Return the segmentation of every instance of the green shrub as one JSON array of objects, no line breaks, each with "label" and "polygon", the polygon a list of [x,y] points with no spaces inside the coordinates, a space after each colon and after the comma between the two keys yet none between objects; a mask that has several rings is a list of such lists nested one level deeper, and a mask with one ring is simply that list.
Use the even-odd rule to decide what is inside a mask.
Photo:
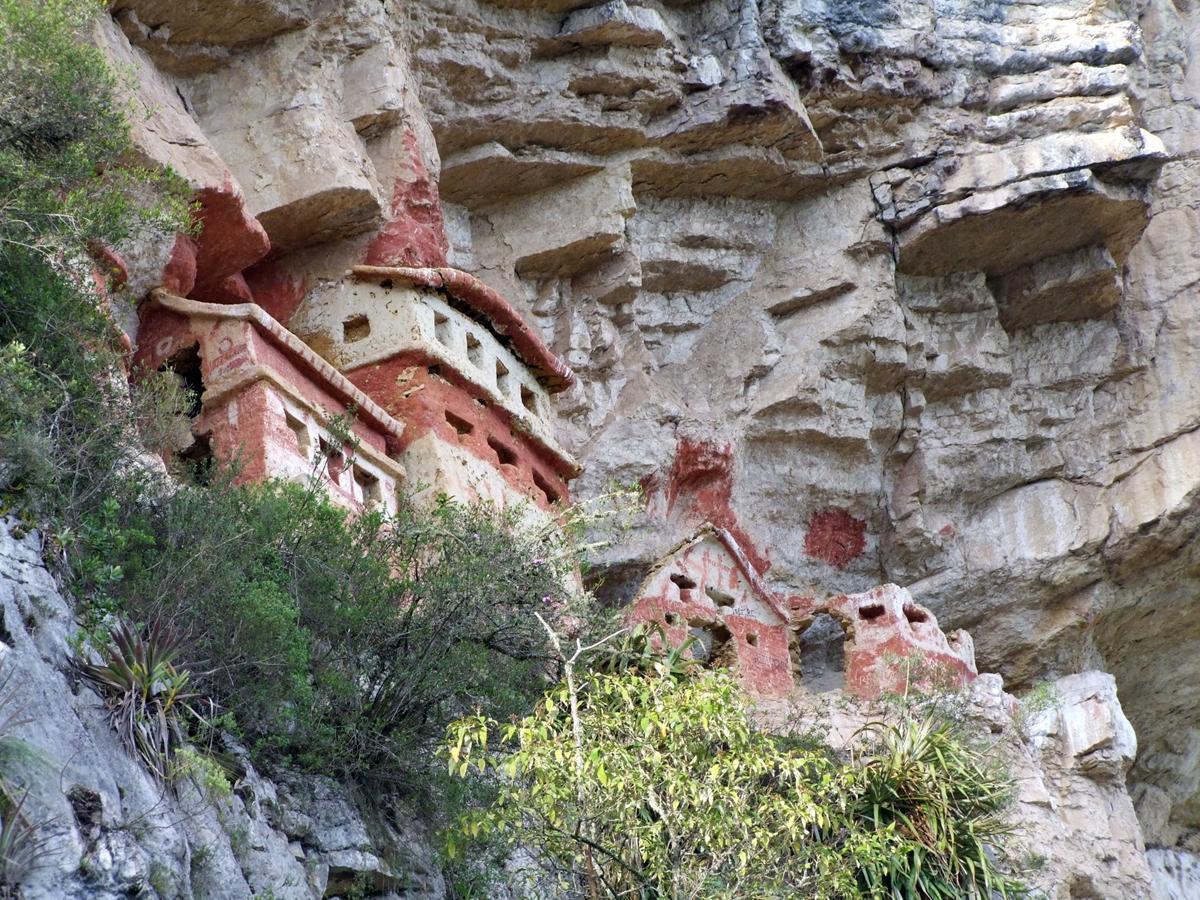
[{"label": "green shrub", "polygon": [[683,897],[942,898],[1016,896],[1020,886],[1000,873],[985,848],[1005,835],[1000,816],[1008,801],[1007,781],[948,727],[921,719],[872,730],[873,742],[848,761],[829,750],[800,746],[754,730],[741,692],[728,676],[710,671],[674,672],[629,670],[618,674],[584,673],[574,693],[566,682],[549,691],[533,713],[508,724],[477,714],[452,723],[445,753],[451,773],[492,783],[496,798],[464,816],[448,833],[449,853],[461,856],[466,847],[498,838],[530,848],[564,887],[591,896]]},{"label": "green shrub", "polygon": [[183,404],[167,378],[149,378],[131,401],[121,368],[120,334],[104,311],[102,298],[92,280],[90,251],[147,231],[168,233],[190,229],[187,186],[170,172],[149,171],[121,165],[129,156],[129,127],[125,106],[117,97],[117,79],[99,50],[80,42],[79,32],[104,6],[92,0],[0,0],[0,447],[0,486],[5,508],[17,507],[39,522],[51,522],[69,534],[84,512],[113,492],[116,477],[125,477],[139,454],[138,434],[155,432],[154,422]]},{"label": "green shrub", "polygon": [[75,593],[97,605],[97,619],[116,611],[135,622],[164,621],[180,639],[178,663],[196,673],[191,686],[228,710],[260,759],[285,761],[321,771],[391,783],[411,781],[449,721],[478,703],[497,716],[526,710],[541,692],[554,663],[534,612],[559,616],[586,613],[569,587],[573,557],[557,532],[523,526],[519,507],[502,513],[484,504],[458,504],[444,498],[430,508],[401,499],[395,516],[371,512],[353,519],[324,499],[318,490],[276,482],[233,487],[220,473],[210,487],[182,487],[149,499],[143,491],[109,499],[82,525]]},{"label": "green shrub", "polygon": [[16,249],[57,261],[96,243],[114,244],[140,231],[175,231],[187,222],[187,187],[171,173],[122,165],[130,145],[127,108],[118,98],[118,79],[100,50],[81,42],[79,32],[105,7],[94,0],[0,0],[0,210],[0,258]]}]

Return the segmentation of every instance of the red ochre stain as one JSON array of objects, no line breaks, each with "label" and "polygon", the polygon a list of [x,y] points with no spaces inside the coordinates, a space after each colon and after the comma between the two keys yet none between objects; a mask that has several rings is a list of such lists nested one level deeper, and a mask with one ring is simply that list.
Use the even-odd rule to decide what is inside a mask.
[{"label": "red ochre stain", "polygon": [[410,176],[397,178],[394,184],[392,202],[392,217],[369,246],[365,258],[367,265],[414,266],[445,266],[448,249],[443,212],[436,181],[432,178],[422,159],[415,134],[408,129],[404,135],[405,147],[411,161]]},{"label": "red ochre stain", "polygon": [[280,323],[286,324],[307,293],[309,285],[306,277],[294,275],[272,260],[265,260],[246,270],[243,274],[245,281],[252,292],[254,301]]},{"label": "red ochre stain", "polygon": [[196,241],[195,259],[196,277],[190,296],[196,299],[220,302],[245,302],[251,299],[250,291],[240,273],[268,254],[270,242],[264,228],[247,210],[241,194],[228,176],[223,186],[201,188],[194,196],[199,208],[197,219],[202,226]]},{"label": "red ochre stain", "polygon": [[830,507],[816,512],[810,517],[805,542],[805,552],[811,557],[820,559],[840,569],[846,566],[864,552],[866,542],[865,537],[866,522],[856,518],[843,508]]},{"label": "red ochre stain", "polygon": [[761,575],[770,568],[770,561],[757,548],[739,521],[732,507],[734,458],[731,445],[699,441],[684,437],[680,439],[664,489],[668,511],[685,519],[710,523],[729,532],[737,541],[751,566]]}]

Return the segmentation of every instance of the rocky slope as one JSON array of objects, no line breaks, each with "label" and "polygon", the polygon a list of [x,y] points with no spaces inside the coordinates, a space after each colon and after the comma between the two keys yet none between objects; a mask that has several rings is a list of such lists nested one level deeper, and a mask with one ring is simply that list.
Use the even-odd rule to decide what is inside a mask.
[{"label": "rocky slope", "polygon": [[42,562],[39,535],[0,519],[0,675],[4,680],[4,718],[11,721],[0,742],[7,781],[24,797],[22,814],[37,830],[44,847],[20,896],[27,900],[114,900],[130,897],[155,897],[169,900],[248,900],[253,897],[295,900],[342,894],[353,886],[378,896],[444,898],[444,883],[421,825],[403,809],[378,810],[332,780],[308,775],[269,780],[260,777],[239,752],[244,774],[226,797],[201,789],[202,780],[185,778],[168,790],[123,748],[99,697],[76,679],[69,664],[75,624],[71,606]]},{"label": "rocky slope", "polygon": [[1195,612],[1200,583],[1200,321],[1195,300],[1200,271],[1200,12],[1181,0],[702,0],[698,1],[430,0],[417,4],[348,0],[234,0],[221,4],[117,0],[95,38],[135,72],[144,116],[136,141],[146,160],[174,165],[195,185],[207,225],[201,236],[124,249],[132,301],[157,284],[203,300],[253,299],[285,323],[355,263],[453,264],[475,273],[523,309],[582,377],[557,403],[561,429],[586,466],[576,494],[595,494],[613,479],[642,482],[650,503],[634,539],[609,558],[608,594],[619,599],[653,560],[705,519],[738,528],[769,563],[776,588],[800,596],[902,583],[948,627],[972,630],[982,671],[998,671],[1015,687],[1092,667],[1112,672],[1141,748],[1130,779],[1142,826],[1164,868],[1188,878],[1200,846],[1200,619]]}]

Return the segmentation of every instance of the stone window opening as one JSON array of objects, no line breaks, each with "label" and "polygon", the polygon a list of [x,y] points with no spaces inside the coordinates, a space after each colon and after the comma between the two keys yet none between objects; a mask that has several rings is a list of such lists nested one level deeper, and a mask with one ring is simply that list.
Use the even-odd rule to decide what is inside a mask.
[{"label": "stone window opening", "polygon": [[705,588],[705,593],[709,598],[717,607],[728,608],[734,607],[736,603],[736,598],[728,592],[712,586]]},{"label": "stone window opening", "polygon": [[553,504],[557,503],[561,498],[560,494],[542,474],[535,469],[531,475],[534,483],[544,496],[548,503]]},{"label": "stone window opening", "polygon": [[380,481],[377,477],[358,466],[353,466],[353,477],[355,498],[365,506],[382,503],[382,489]]},{"label": "stone window opening", "polygon": [[502,361],[497,359],[495,368],[497,389],[503,395],[507,395],[511,393],[511,380],[509,371]]},{"label": "stone window opening", "polygon": [[311,458],[312,450],[312,442],[308,427],[304,421],[290,411],[285,410],[285,421],[295,440],[298,453],[303,458],[307,460]]},{"label": "stone window opening", "polygon": [[482,344],[473,332],[467,332],[466,340],[467,354],[471,363],[477,367],[481,368],[483,361],[483,351]]},{"label": "stone window opening", "polygon": [[445,315],[441,313],[435,312],[434,316],[435,338],[439,344],[449,347],[453,341],[453,335],[449,318]]},{"label": "stone window opening", "polygon": [[489,436],[487,442],[496,455],[498,460],[501,465],[515,465],[517,461],[517,454],[513,449],[507,446],[494,437]]},{"label": "stone window opening", "polygon": [[343,334],[344,343],[354,343],[366,339],[371,333],[370,321],[365,314],[356,314],[345,319],[342,324]]},{"label": "stone window opening", "polygon": [[679,616],[671,611],[664,614],[664,621],[666,625],[671,626],[678,625],[681,621]]},{"label": "stone window opening", "polygon": [[693,657],[711,668],[727,668],[732,666],[736,660],[733,645],[732,634],[725,624],[719,621],[689,620],[689,633],[695,640],[692,646]]},{"label": "stone window opening", "polygon": [[181,386],[187,393],[187,402],[185,413],[189,419],[195,419],[201,411],[204,388],[199,342],[175,353],[160,367],[160,371],[170,371],[178,378]]},{"label": "stone window opening", "polygon": [[692,597],[691,593],[697,586],[697,581],[682,573],[675,573],[670,576],[670,581],[676,586],[680,601],[689,602]]},{"label": "stone window opening", "polygon": [[446,410],[444,414],[446,420],[454,429],[460,438],[468,436],[473,433],[474,427],[472,423],[450,411]]},{"label": "stone window opening", "polygon": [[827,613],[819,613],[801,633],[791,649],[793,656],[793,668],[798,671],[800,685],[812,693],[822,693],[843,689],[845,685],[845,646],[846,634],[842,625],[832,616]]},{"label": "stone window opening", "polygon": [[910,624],[923,624],[929,622],[929,616],[927,612],[910,603],[905,603],[903,607],[903,612],[906,619]]},{"label": "stone window opening", "polygon": [[528,385],[522,384],[520,388],[520,399],[523,407],[531,413],[535,415],[539,413],[537,406],[537,398],[535,393]]},{"label": "stone window opening", "polygon": [[885,614],[885,607],[881,604],[867,604],[858,609],[858,617],[864,621],[873,621],[881,619]]},{"label": "stone window opening", "polygon": [[188,466],[196,483],[202,485],[207,485],[214,463],[214,455],[211,443],[211,432],[196,435],[190,446],[177,454],[177,458]]},{"label": "stone window opening", "polygon": [[747,632],[745,636],[745,640],[748,645],[752,647],[757,647],[759,643],[759,635],[755,632]]}]

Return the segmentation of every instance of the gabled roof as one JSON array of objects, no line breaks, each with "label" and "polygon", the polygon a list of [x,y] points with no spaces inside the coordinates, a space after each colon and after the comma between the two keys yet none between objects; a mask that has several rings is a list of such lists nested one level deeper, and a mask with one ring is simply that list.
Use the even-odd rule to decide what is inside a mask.
[{"label": "gabled roof", "polygon": [[783,609],[776,594],[767,586],[752,565],[736,538],[726,529],[707,523],[691,536],[680,543],[659,559],[643,583],[643,587],[660,571],[669,565],[678,557],[709,538],[714,538],[731,556],[746,579],[753,593],[773,612],[777,615],[783,624],[790,624],[790,618]]},{"label": "gabled roof", "polygon": [[445,292],[452,299],[458,301],[476,315],[484,317],[493,331],[508,341],[513,351],[534,373],[550,392],[559,392],[573,385],[577,377],[568,365],[548,348],[538,334],[504,298],[477,278],[462,270],[445,267],[432,268],[372,266],[359,265],[349,271],[354,277],[378,282],[392,280]]}]

